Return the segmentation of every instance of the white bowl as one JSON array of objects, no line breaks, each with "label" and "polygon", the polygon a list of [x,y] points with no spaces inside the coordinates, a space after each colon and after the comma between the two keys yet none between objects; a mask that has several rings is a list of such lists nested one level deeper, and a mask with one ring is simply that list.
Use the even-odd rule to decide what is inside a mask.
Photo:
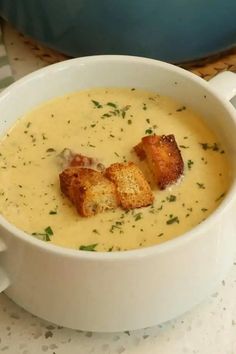
[{"label": "white bowl", "polygon": [[60,325],[78,329],[94,331],[114,331],[131,330],[154,325],[178,316],[192,307],[213,291],[217,284],[222,280],[233,261],[236,240],[234,228],[234,205],[236,197],[236,186],[235,182],[236,166],[235,156],[236,150],[236,116],[234,108],[226,99],[226,94],[232,97],[232,91],[236,86],[235,76],[229,73],[212,83],[223,83],[224,94],[220,95],[212,85],[184,70],[165,63],[143,58],[120,56],[97,56],[70,60],[53,65],[29,75],[12,85],[0,95],[0,110],[4,116],[0,123],[1,134],[5,133],[14,123],[17,118],[45,100],[77,90],[103,86],[134,87],[156,91],[174,98],[203,115],[225,143],[231,159],[233,179],[229,192],[215,212],[205,221],[180,237],[159,245],[132,251],[105,253],[85,252],[63,248],[41,241],[26,234],[12,225],[0,216],[1,253],[0,290],[5,292],[11,299],[31,313]]}]

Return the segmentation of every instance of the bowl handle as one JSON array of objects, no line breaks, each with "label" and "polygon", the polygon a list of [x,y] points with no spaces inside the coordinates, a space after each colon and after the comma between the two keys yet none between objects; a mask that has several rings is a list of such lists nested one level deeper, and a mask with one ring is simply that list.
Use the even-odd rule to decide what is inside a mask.
[{"label": "bowl handle", "polygon": [[209,83],[217,92],[227,100],[231,100],[236,94],[236,74],[232,72],[228,71],[226,71],[217,75],[210,80]]},{"label": "bowl handle", "polygon": [[[10,281],[5,271],[0,267],[0,293],[6,289],[10,284]],[[2,252],[6,250],[6,246],[2,240],[0,238],[0,252]]]}]

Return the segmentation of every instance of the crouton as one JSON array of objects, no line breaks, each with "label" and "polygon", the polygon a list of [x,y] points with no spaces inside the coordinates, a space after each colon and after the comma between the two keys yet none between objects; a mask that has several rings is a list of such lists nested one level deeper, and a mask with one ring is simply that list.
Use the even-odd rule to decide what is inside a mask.
[{"label": "crouton", "polygon": [[156,182],[160,189],[165,189],[169,185],[176,182],[183,173],[184,165],[181,153],[176,143],[174,135],[164,135],[160,136],[154,135],[150,136],[146,136],[142,138],[142,147],[147,160],[148,165],[154,176]]},{"label": "crouton", "polygon": [[78,212],[82,216],[91,216],[109,209],[115,209],[118,205],[118,201],[117,197],[116,188],[114,184],[108,179],[99,172],[92,169],[87,168],[75,167],[70,167],[63,171],[60,175],[60,183],[62,192],[68,197],[75,206]]},{"label": "crouton", "polygon": [[141,142],[135,146],[133,147],[135,148],[133,148],[136,154],[141,161],[145,160],[146,156],[145,152],[143,148],[143,143]]},{"label": "crouton", "polygon": [[67,168],[64,170],[59,174],[60,184],[60,188],[63,193],[70,199],[73,204],[74,202],[73,198],[74,200],[73,187],[74,183],[79,177],[80,169],[77,165],[76,167],[73,167]]},{"label": "crouton", "polygon": [[139,168],[132,162],[126,163],[115,163],[108,167],[105,171],[106,177],[110,179],[116,185],[117,191],[118,196],[120,204],[123,209],[132,209],[147,206],[153,203],[154,198],[150,187],[143,174]]}]

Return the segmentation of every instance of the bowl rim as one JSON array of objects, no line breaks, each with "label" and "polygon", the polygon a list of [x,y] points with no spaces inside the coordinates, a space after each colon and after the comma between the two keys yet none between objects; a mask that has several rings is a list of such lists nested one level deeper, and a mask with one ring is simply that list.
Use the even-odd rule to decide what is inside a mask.
[{"label": "bowl rim", "polygon": [[[196,239],[196,238],[205,237],[204,229],[207,230],[221,216],[232,206],[236,198],[236,178],[234,178],[226,195],[218,207],[202,222],[191,229],[175,238],[162,243],[137,249],[133,249],[124,251],[102,252],[92,252],[79,250],[65,247],[49,243],[38,239],[27,233],[10,223],[7,219],[0,215],[0,227],[4,229],[12,235],[25,242],[33,247],[39,248],[47,253],[51,253],[66,256],[64,257],[77,258],[93,261],[99,261],[130,260],[138,258],[142,258],[170,251]],[[9,86],[0,93],[0,106],[2,101],[7,96],[11,95],[11,91],[20,89],[21,85],[27,85],[31,80],[55,71],[62,71],[74,64],[79,65],[83,65],[94,61],[97,63],[106,61],[137,62],[146,65],[152,65],[167,69],[180,75],[190,80],[194,84],[201,86],[213,96],[216,100],[220,102],[229,115],[236,127],[236,110],[232,105],[203,79],[184,69],[175,65],[154,59],[149,58],[125,55],[96,55],[91,56],[68,59],[58,63],[52,64],[37,70],[21,78]]]}]

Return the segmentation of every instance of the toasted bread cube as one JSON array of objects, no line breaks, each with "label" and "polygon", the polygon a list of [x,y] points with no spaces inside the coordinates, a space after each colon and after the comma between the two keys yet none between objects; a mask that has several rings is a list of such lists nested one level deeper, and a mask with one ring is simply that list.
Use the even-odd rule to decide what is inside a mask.
[{"label": "toasted bread cube", "polygon": [[141,161],[145,160],[146,156],[145,152],[143,148],[143,144],[141,140],[141,142],[135,146],[133,147],[135,148],[133,148],[136,154]]},{"label": "toasted bread cube", "polygon": [[105,170],[105,175],[116,185],[117,191],[118,196],[120,204],[123,209],[132,209],[147,206],[153,203],[154,198],[150,187],[143,174],[139,168],[132,161],[127,163],[115,163],[113,164]]},{"label": "toasted bread cube", "polygon": [[146,136],[142,138],[142,144],[143,148],[149,167],[153,174],[156,182],[160,189],[165,189],[169,185],[176,182],[183,173],[184,165],[181,153],[176,143],[174,135],[164,135],[160,136],[154,135],[150,136]]},{"label": "toasted bread cube", "polygon": [[80,168],[77,166],[73,167],[69,167],[64,170],[59,174],[60,184],[60,188],[63,193],[70,199],[72,203],[74,202],[73,197],[74,199],[73,186],[74,182],[78,179],[81,168]]},{"label": "toasted bread cube", "polygon": [[91,216],[109,209],[115,209],[118,205],[118,201],[117,197],[116,188],[114,184],[108,179],[99,172],[92,169],[86,168],[72,167],[63,171],[60,175],[61,190],[64,194],[68,196],[72,203],[74,203],[79,214],[83,216]]}]

